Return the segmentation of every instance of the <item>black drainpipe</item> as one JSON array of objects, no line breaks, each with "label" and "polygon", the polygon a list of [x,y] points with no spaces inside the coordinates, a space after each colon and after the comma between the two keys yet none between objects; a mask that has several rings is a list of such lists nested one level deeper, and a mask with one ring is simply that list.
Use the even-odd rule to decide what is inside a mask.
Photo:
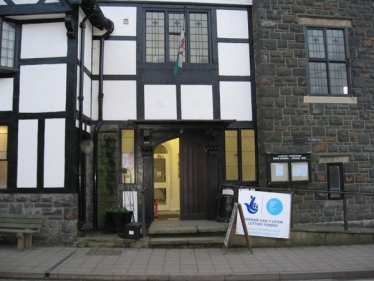
[{"label": "black drainpipe", "polygon": [[100,53],[99,76],[99,82],[98,105],[98,122],[94,130],[94,155],[93,164],[94,176],[93,197],[93,229],[97,231],[98,225],[98,133],[103,122],[103,100],[104,96],[103,89],[103,76],[104,54],[104,42],[114,30],[114,25],[111,20],[107,19],[108,23],[109,23],[110,27],[106,33],[104,33],[100,39]]},{"label": "black drainpipe", "polygon": [[78,169],[77,173],[79,189],[78,192],[79,212],[78,221],[78,229],[83,232],[83,227],[85,220],[85,177],[82,177],[82,165],[83,167],[82,158],[83,160],[81,148],[82,139],[83,117],[83,103],[84,97],[83,93],[84,73],[84,66],[85,44],[85,34],[86,22],[90,17],[94,15],[95,11],[93,8],[93,11],[83,19],[80,25],[81,31],[81,38],[80,61],[80,66],[79,89],[79,93],[78,97],[79,105],[79,120],[78,143]]}]

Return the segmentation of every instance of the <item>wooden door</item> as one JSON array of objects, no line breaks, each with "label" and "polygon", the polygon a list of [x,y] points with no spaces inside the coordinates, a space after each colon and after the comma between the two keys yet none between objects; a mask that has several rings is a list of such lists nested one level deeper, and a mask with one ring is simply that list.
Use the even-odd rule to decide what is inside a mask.
[{"label": "wooden door", "polygon": [[181,201],[180,220],[200,220],[207,219],[207,161],[205,148],[187,140],[180,138],[180,173],[181,195]]}]

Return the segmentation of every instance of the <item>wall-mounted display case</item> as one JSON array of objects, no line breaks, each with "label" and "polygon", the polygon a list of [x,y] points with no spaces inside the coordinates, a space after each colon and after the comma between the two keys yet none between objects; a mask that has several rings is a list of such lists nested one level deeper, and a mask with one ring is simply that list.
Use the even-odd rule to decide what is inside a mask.
[{"label": "wall-mounted display case", "polygon": [[268,185],[273,185],[280,184],[291,183],[310,182],[310,154],[267,154],[268,176]]}]

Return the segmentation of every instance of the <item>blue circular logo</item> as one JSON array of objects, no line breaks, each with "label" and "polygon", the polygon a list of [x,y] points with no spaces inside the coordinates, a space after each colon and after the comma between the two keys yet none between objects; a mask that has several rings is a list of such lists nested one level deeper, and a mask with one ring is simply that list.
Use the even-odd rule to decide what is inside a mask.
[{"label": "blue circular logo", "polygon": [[273,198],[269,200],[266,205],[267,210],[270,214],[275,216],[280,214],[281,213],[283,209],[283,205],[281,201],[280,200],[276,198]]}]

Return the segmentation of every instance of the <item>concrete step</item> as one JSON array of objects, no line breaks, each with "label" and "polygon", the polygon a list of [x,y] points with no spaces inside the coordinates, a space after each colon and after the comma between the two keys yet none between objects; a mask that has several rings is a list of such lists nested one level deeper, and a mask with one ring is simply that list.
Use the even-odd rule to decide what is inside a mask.
[{"label": "concrete step", "polygon": [[223,247],[223,243],[225,238],[224,236],[206,236],[202,237],[151,237],[149,240],[149,248],[178,248],[189,247],[193,248],[206,247]]},{"label": "concrete step", "polygon": [[77,237],[75,240],[74,246],[81,247],[91,247],[91,248],[95,247],[99,248],[103,247],[112,248],[122,248],[127,246],[134,242],[134,239],[127,239],[119,237],[118,234],[114,233],[90,233],[80,237]]}]

